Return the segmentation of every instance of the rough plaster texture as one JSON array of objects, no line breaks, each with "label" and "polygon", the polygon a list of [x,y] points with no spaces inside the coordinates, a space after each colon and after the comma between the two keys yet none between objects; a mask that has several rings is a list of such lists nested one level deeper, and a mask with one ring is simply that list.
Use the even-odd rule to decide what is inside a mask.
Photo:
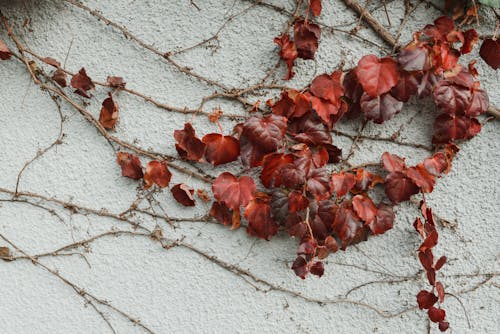
[{"label": "rough plaster texture", "polygon": [[[424,313],[416,309],[388,319],[365,307],[346,303],[319,304],[280,291],[260,292],[245,280],[188,249],[176,247],[166,251],[149,238],[122,236],[103,238],[75,251],[84,252],[86,260],[79,256],[46,257],[39,260],[82,288],[137,318],[156,333],[425,333],[428,324]],[[440,180],[429,201],[436,213],[457,226],[442,229],[438,254],[446,254],[450,260],[443,270],[446,290],[458,295],[463,306],[451,296],[445,303],[453,333],[500,333],[498,279],[494,277],[478,288],[473,287],[491,276],[471,276],[498,272],[498,230],[500,158],[500,121],[487,122],[480,135],[462,146],[450,174]],[[396,227],[388,233],[328,258],[324,277],[299,280],[290,269],[297,242],[281,234],[268,242],[247,237],[243,228],[235,232],[211,223],[177,223],[175,230],[164,221],[137,214],[134,219],[151,228],[160,226],[167,238],[179,238],[228,263],[235,264],[272,283],[311,298],[326,299],[343,298],[349,290],[364,283],[414,275],[420,268],[414,252],[420,242],[411,225],[417,211],[413,205],[398,205]],[[102,82],[109,75],[123,75],[129,86],[167,104],[196,108],[202,98],[216,89],[176,71],[172,66],[82,10],[64,2],[54,1],[0,1],[0,7],[24,43],[41,55],[63,60],[70,49],[65,67],[73,72],[84,66],[91,77]],[[64,140],[25,169],[18,189],[115,213],[126,210],[138,195],[137,182],[121,177],[110,144],[68,104],[62,103]],[[0,334],[49,333],[106,333],[112,331],[98,313],[70,288],[48,272],[26,260],[0,263]],[[230,87],[245,87],[256,83],[277,63],[276,47],[271,40],[282,30],[289,17],[259,4],[233,19],[220,33],[219,39],[175,57],[176,61]],[[20,60],[0,61],[0,187],[14,190],[18,173],[23,165],[58,136],[60,120],[57,108],[49,96],[34,85]],[[199,11],[188,0],[84,1],[159,50],[170,51],[189,47],[213,35],[229,16],[253,5],[251,0],[195,0]],[[61,206],[40,202],[57,212],[60,218],[38,207],[18,202],[4,202],[11,197],[0,193],[0,232],[30,254],[43,253],[112,229],[128,229],[126,223],[95,215],[71,214]],[[192,117],[159,109],[134,96],[119,94],[121,116],[115,135],[140,146],[175,155],[172,132]],[[390,52],[340,32],[324,31],[315,61],[298,61],[297,76],[288,85],[303,87],[317,74],[335,69],[343,58],[349,68],[367,53],[384,54]],[[425,285],[423,279],[369,284],[351,292],[347,298],[368,303],[390,314],[415,306],[415,294]],[[363,134],[389,136],[401,128],[401,140],[429,144],[434,110],[430,104],[409,104],[402,113],[382,126],[368,125]],[[352,159],[354,163],[377,160],[386,149],[409,157],[410,162],[420,161],[427,152],[386,142],[363,140]],[[324,0],[324,12],[319,21],[339,29],[351,30],[358,18],[339,1]],[[200,202],[196,209],[185,209],[174,202],[168,190],[155,196],[169,215],[184,217],[202,215],[208,207]],[[420,6],[403,29],[401,40],[409,40],[412,32],[440,15],[435,9]],[[495,105],[500,106],[499,73],[478,62],[481,82]],[[387,9],[393,25],[389,26],[383,9],[373,0],[372,13],[395,34],[404,12],[400,1],[388,2]],[[98,305],[117,333],[142,333],[141,329],[107,307]],[[205,111],[217,106],[230,113],[244,113],[240,105],[220,98],[205,105]],[[107,89],[98,88],[86,109],[97,117]],[[218,130],[203,117],[196,117],[193,124],[204,133]],[[188,182],[195,187],[210,189],[207,185],[175,172],[173,182]],[[488,34],[494,25],[493,17],[483,10],[484,20],[479,30]],[[383,42],[366,27],[358,34],[386,48]],[[336,144],[348,149],[352,142],[345,137],[333,138]],[[273,0],[274,4],[293,10],[293,1]],[[359,123],[345,122],[339,126],[346,131],[354,131]],[[276,90],[265,95],[248,97],[253,101],[278,95]],[[4,29],[0,29],[0,37],[15,50]],[[275,78],[283,78],[284,69],[282,65]],[[206,170],[216,176],[222,168]],[[224,121],[226,130],[235,122]],[[464,310],[470,319],[469,327]]]}]

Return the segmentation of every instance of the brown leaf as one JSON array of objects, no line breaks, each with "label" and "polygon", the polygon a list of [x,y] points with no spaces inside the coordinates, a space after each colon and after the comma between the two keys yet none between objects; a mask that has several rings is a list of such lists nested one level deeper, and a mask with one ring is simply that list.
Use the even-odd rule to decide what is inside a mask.
[{"label": "brown leaf", "polygon": [[104,100],[102,104],[101,113],[100,111],[99,121],[102,126],[107,129],[114,129],[115,126],[118,120],[119,112],[119,108],[118,104],[114,101],[112,93],[108,93],[109,97]]}]

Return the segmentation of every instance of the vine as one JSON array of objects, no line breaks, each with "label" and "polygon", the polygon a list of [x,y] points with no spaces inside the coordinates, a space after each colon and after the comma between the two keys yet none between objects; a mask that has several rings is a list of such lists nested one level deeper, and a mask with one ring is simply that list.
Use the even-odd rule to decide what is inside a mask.
[{"label": "vine", "polygon": [[[363,56],[355,68],[322,74],[313,79],[309,86],[301,90],[291,89],[285,86],[262,84],[237,92],[203,77],[175,63],[170,53],[160,53],[128,33],[129,37],[174,65],[182,72],[221,88],[224,92],[204,99],[197,110],[189,110],[168,106],[155,101],[141,93],[127,88],[123,78],[111,75],[105,83],[94,82],[83,67],[76,73],[68,72],[56,59],[40,56],[19,42],[13,33],[6,18],[2,15],[4,25],[21,54],[15,55],[0,39],[0,58],[5,61],[14,55],[26,64],[34,82],[44,89],[70,103],[109,141],[119,146],[116,158],[124,177],[143,181],[143,189],[170,187],[172,168],[211,184],[214,200],[208,215],[218,222],[234,229],[244,226],[249,235],[268,240],[281,229],[300,242],[291,269],[303,279],[310,274],[320,276],[324,274],[323,260],[333,253],[377,235],[385,233],[393,227],[395,217],[392,206],[411,199],[414,195],[432,192],[437,179],[448,173],[460,141],[471,139],[481,131],[481,124],[477,117],[485,113],[495,115],[498,111],[490,106],[487,94],[480,87],[474,61],[465,66],[459,62],[461,56],[469,53],[480,39],[475,29],[461,30],[450,17],[444,16],[414,33],[412,41],[401,48],[393,36],[383,38],[399,50],[397,54],[380,58],[375,55]],[[404,105],[410,98],[431,99],[439,111],[434,122],[432,154],[416,166],[408,166],[403,158],[385,151],[380,162],[371,162],[357,166],[350,165],[338,147],[334,145],[335,123],[360,117],[378,124],[388,121],[403,110]],[[160,107],[182,113],[202,114],[219,127],[220,133],[209,133],[199,137],[190,122],[173,133],[178,155],[189,167],[173,163],[177,158],[146,150],[121,140],[110,134],[119,120],[119,106],[114,96],[121,91],[136,95]],[[423,240],[417,254],[432,288],[420,291],[417,296],[418,308],[428,310],[428,316],[443,332],[449,328],[444,308],[445,289],[435,275],[447,261],[445,255],[434,261],[433,248],[438,244],[438,232],[431,209],[426,207],[425,198],[419,203],[424,222],[418,217],[413,225]],[[295,75],[293,69],[296,59],[314,59],[321,35],[321,26],[311,21],[321,14],[321,0],[298,1],[292,23],[273,41],[280,47],[279,56],[287,66],[286,81]],[[81,106],[68,97],[65,89],[88,99],[97,84],[111,89],[102,105],[99,120],[95,119]],[[249,116],[228,115],[218,108],[210,113],[202,112],[203,103],[219,96],[232,98],[251,108]],[[171,186],[173,197],[186,207],[197,205],[195,195],[204,202],[212,200],[206,191],[181,183]],[[496,70],[499,66],[499,46],[495,32],[492,37],[484,39],[479,53],[485,62]],[[245,92],[266,88],[282,89],[279,98],[266,101],[265,106],[250,103],[242,97]],[[217,166],[236,161],[241,164],[243,172],[235,175],[227,170],[214,178],[203,172],[198,163],[207,163]],[[26,53],[55,68],[50,76],[26,58]],[[240,118],[244,120],[231,129],[224,129],[219,121],[221,117]],[[370,15],[354,1],[343,1],[370,22]],[[0,235],[24,256],[48,271],[52,271]],[[94,11],[92,14],[119,28],[120,27]],[[99,298],[83,293],[84,298],[99,303]],[[139,155],[151,159],[143,168]],[[249,176],[254,172],[259,172],[259,181]],[[78,2],[67,1],[81,8],[86,7]],[[29,196],[19,192],[16,186],[15,196]],[[153,237],[154,230],[143,235]],[[293,24],[293,37],[288,31]],[[297,14],[305,7],[304,15]],[[122,215],[116,219],[126,220]]]}]

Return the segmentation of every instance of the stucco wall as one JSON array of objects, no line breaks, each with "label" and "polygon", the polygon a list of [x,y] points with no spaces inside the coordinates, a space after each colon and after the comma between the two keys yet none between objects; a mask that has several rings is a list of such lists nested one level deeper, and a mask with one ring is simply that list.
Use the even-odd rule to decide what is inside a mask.
[{"label": "stucco wall", "polygon": [[[150,229],[161,228],[166,238],[179,239],[212,258],[206,257],[187,247],[164,248],[151,238],[129,235],[109,236],[65,252],[80,255],[42,257],[38,261],[54,272],[49,272],[30,260],[0,261],[0,333],[108,333],[140,333],[145,331],[115,310],[122,310],[156,333],[308,333],[317,332],[366,333],[426,333],[426,314],[418,310],[404,311],[416,304],[414,295],[425,286],[415,252],[420,241],[411,224],[418,213],[414,205],[404,204],[397,206],[397,221],[392,231],[328,258],[324,277],[299,280],[289,268],[296,249],[296,241],[281,234],[269,242],[248,237],[243,229],[235,231],[213,223],[179,222],[171,227],[165,220],[138,213],[130,218]],[[56,199],[106,213],[119,214],[145,193],[138,190],[137,183],[120,175],[112,146],[69,104],[60,100],[60,112],[51,97],[34,85],[24,65],[15,58],[0,62],[0,189],[0,233],[30,255],[51,252],[59,247],[113,230],[135,231],[127,223],[97,214],[66,208],[49,199]],[[449,262],[442,270],[446,290],[460,298],[448,297],[445,303],[453,333],[500,333],[498,278],[498,230],[500,158],[500,122],[491,120],[477,137],[462,145],[451,173],[439,181],[428,201],[438,216],[452,223],[447,227],[440,226],[441,238],[436,253],[448,255]],[[144,41],[165,52],[188,48],[213,35],[232,14],[242,12],[226,24],[217,39],[173,57],[176,62],[229,87],[247,87],[259,82],[278,61],[274,39],[290,17],[268,6],[244,0],[194,0],[199,10],[187,0],[95,1],[84,2]],[[124,76],[127,86],[170,105],[195,109],[203,98],[217,89],[178,71],[174,66],[82,9],[62,1],[0,1],[0,8],[22,41],[39,55],[57,58],[73,73],[83,66],[94,80],[105,81],[108,75]],[[176,156],[172,133],[193,116],[170,112],[125,93],[117,94],[121,112],[115,136],[138,145]],[[344,59],[346,68],[354,65],[365,53],[386,54],[391,50],[367,27],[358,33],[384,49],[339,31],[324,30],[315,61],[298,61],[296,77],[288,85],[302,88],[317,74],[334,70]],[[428,102],[410,103],[400,115],[381,126],[368,125],[363,134],[388,136],[401,129],[399,140],[429,145],[434,109]],[[377,161],[385,150],[409,157],[411,164],[427,156],[427,151],[382,141],[362,140],[351,162]],[[357,26],[357,16],[339,1],[324,1],[324,11],[318,21],[346,32]],[[197,207],[189,210],[175,203],[169,191],[153,195],[162,207],[154,206],[160,214],[163,208],[171,217],[203,216],[209,206],[199,201]],[[419,5],[403,29],[401,40],[410,40],[411,33],[440,15],[435,8]],[[499,72],[477,62],[482,84],[494,105],[500,106]],[[19,180],[19,191],[43,195],[47,200],[27,196],[28,203],[10,200],[20,171],[26,163],[58,137],[61,124],[64,136],[61,142],[26,167]],[[395,34],[405,10],[399,0],[386,4],[392,26],[388,25],[384,8],[372,6],[373,14]],[[228,113],[244,113],[241,104],[218,98],[205,104],[205,112],[219,106]],[[107,90],[99,86],[85,108],[97,117]],[[57,273],[115,309],[93,300],[91,305],[53,273]],[[193,122],[202,134],[217,131],[217,127],[198,115]],[[193,186],[209,190],[209,185],[175,172],[173,182],[187,182]],[[495,19],[484,10],[479,32],[491,33]],[[334,137],[334,143],[348,150],[352,142],[346,137]],[[339,128],[353,134],[359,124],[345,121]],[[251,101],[277,96],[278,91],[268,91],[259,96],[248,96]],[[292,11],[294,1],[268,0]],[[2,27],[0,38],[17,50]],[[282,78],[285,70],[283,64],[271,78]],[[1,239],[0,246],[8,246],[15,256],[23,255]],[[226,119],[222,122],[227,132],[235,122]],[[355,303],[339,302],[346,299],[371,305],[373,309]],[[205,168],[206,173],[217,175],[222,169]],[[148,208],[146,200],[139,207]],[[241,272],[248,269],[252,277]]]}]

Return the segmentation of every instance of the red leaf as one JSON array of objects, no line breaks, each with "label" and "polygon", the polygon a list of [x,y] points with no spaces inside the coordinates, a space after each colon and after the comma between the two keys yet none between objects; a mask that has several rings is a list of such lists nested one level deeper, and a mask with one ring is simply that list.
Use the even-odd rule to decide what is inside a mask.
[{"label": "red leaf", "polygon": [[443,152],[437,152],[431,157],[425,159],[423,163],[423,165],[427,171],[431,174],[435,176],[439,176],[442,173],[444,173],[449,170],[450,166],[450,164],[446,156]]},{"label": "red leaf", "polygon": [[122,77],[114,76],[108,76],[107,78],[107,82],[111,87],[120,88],[125,88],[126,84],[123,79]]},{"label": "red leaf", "polygon": [[114,101],[113,96],[110,92],[108,97],[103,101],[101,110],[99,118],[99,122],[104,128],[109,129],[114,129],[115,126],[118,120],[119,112],[119,108],[118,104]]},{"label": "red leaf", "polygon": [[328,130],[325,124],[320,121],[318,117],[310,113],[298,119],[294,119],[291,123],[289,127],[289,133],[294,134],[294,139],[300,142],[305,143],[309,145],[313,145],[330,144],[332,140],[331,134]]},{"label": "red leaf", "polygon": [[324,273],[324,266],[323,262],[317,261],[310,266],[310,270],[309,268],[311,274],[321,277]]},{"label": "red leaf", "polygon": [[421,263],[425,270],[428,271],[433,270],[433,262],[434,260],[432,251],[429,249],[424,250],[426,251],[419,251],[418,256]]},{"label": "red leaf", "polygon": [[330,184],[328,175],[327,171],[323,168],[317,168],[312,170],[308,173],[306,185],[307,185],[307,191],[314,196],[317,200],[324,199],[330,197]]},{"label": "red leaf", "polygon": [[401,172],[393,172],[388,174],[385,180],[385,192],[388,197],[392,202],[397,203],[404,201],[409,200],[411,196],[418,193],[419,189],[411,179],[407,177]]},{"label": "red leaf", "polygon": [[280,177],[280,172],[283,166],[293,162],[293,155],[289,154],[273,153],[265,156],[262,165],[262,170],[260,176],[262,183],[266,188],[270,188],[272,186],[276,187],[280,186],[282,182]]},{"label": "red leaf", "polygon": [[246,206],[254,196],[254,194],[256,187],[253,179],[247,176],[242,176],[238,179],[232,174],[228,172],[224,172],[217,177],[212,186],[212,190],[215,198],[217,201],[224,202],[230,209],[239,210],[239,206]]},{"label": "red leaf", "polygon": [[283,137],[284,137],[287,126],[287,119],[273,114],[263,118],[259,118],[254,116],[249,118],[243,125],[243,134],[251,143],[259,146],[264,151],[268,153],[275,151],[281,146]]},{"label": "red leaf", "polygon": [[446,313],[444,309],[439,309],[435,307],[431,307],[428,311],[428,315],[430,320],[434,322],[440,322],[444,320],[446,316]]},{"label": "red leaf", "polygon": [[484,90],[478,89],[473,89],[471,95],[470,103],[464,113],[469,116],[475,117],[487,111],[489,107],[489,100],[488,96]]},{"label": "red leaf", "polygon": [[333,174],[331,178],[332,186],[332,191],[336,193],[337,197],[341,197],[346,195],[355,185],[356,183],[356,178],[354,174],[341,172],[337,174]]},{"label": "red leaf", "polygon": [[271,215],[271,207],[269,204],[269,198],[265,197],[257,196],[252,200],[251,200],[245,208],[245,217],[248,221],[247,230],[247,234],[268,240],[270,237],[275,235],[278,231],[278,225],[272,220]]},{"label": "red leaf", "polygon": [[311,109],[310,104],[309,97],[305,94],[300,93],[299,91],[293,90],[282,91],[280,99],[271,107],[275,115],[284,116],[289,119],[292,118],[302,117],[304,115]]},{"label": "red leaf", "polygon": [[184,159],[195,161],[200,161],[203,156],[205,152],[206,146],[196,135],[195,131],[191,124],[192,123],[184,123],[184,130],[174,130],[174,137],[176,141],[176,149],[179,155]]},{"label": "red leaf", "polygon": [[146,184],[145,187],[147,189],[154,184],[156,184],[161,188],[167,187],[170,181],[172,175],[168,168],[167,163],[164,161],[158,162],[160,161],[150,161],[146,167],[146,172],[144,176],[144,180]]},{"label": "red leaf", "polygon": [[339,99],[343,96],[344,92],[342,82],[343,72],[339,71],[334,71],[331,75],[327,74],[323,74],[315,78],[312,82],[310,88],[311,93],[315,96],[324,99],[337,106],[339,103]]},{"label": "red leaf", "polygon": [[438,242],[438,234],[436,230],[434,230],[427,235],[419,249],[419,251],[423,252],[434,247]]},{"label": "red leaf", "polygon": [[305,209],[309,206],[309,201],[301,192],[297,191],[292,191],[288,196],[288,207],[290,212],[293,213],[304,210]]},{"label": "red leaf", "polygon": [[382,203],[380,203],[375,218],[372,222],[368,224],[368,226],[373,234],[377,235],[378,234],[382,234],[389,230],[393,227],[395,216],[393,211],[392,206]]},{"label": "red leaf", "polygon": [[417,295],[417,299],[418,305],[420,309],[429,309],[438,301],[438,297],[433,293],[429,292],[425,290],[421,290]]},{"label": "red leaf", "polygon": [[0,59],[5,60],[9,59],[12,55],[12,53],[5,43],[4,42],[4,41],[0,39]]},{"label": "red leaf", "polygon": [[401,73],[401,77],[397,84],[391,89],[390,93],[396,100],[404,102],[408,102],[411,96],[415,95],[418,91],[418,87],[419,83],[416,74],[410,73],[404,71]]},{"label": "red leaf", "polygon": [[264,151],[260,146],[252,143],[246,137],[242,135],[239,140],[240,144],[240,152],[241,158],[243,165],[252,167],[256,167],[261,165],[264,157],[268,152]]},{"label": "red leaf", "polygon": [[441,114],[436,119],[434,123],[434,134],[432,140],[433,144],[444,144],[460,139],[467,139],[471,138],[479,132],[481,128],[480,123],[474,118],[470,118],[466,116],[461,116],[446,114]]},{"label": "red leaf", "polygon": [[500,68],[500,40],[496,40],[489,38],[484,40],[482,45],[480,49],[480,55],[483,60],[491,67],[496,70],[496,69]]},{"label": "red leaf", "polygon": [[85,97],[90,98],[90,95],[88,95],[88,90],[92,90],[96,87],[95,86],[92,81],[87,75],[85,69],[86,68],[81,68],[79,72],[73,76],[70,82],[71,86],[76,89],[75,93]]},{"label": "red leaf", "polygon": [[434,89],[433,96],[436,106],[446,113],[455,114],[460,113],[464,113],[469,105],[471,97],[470,89],[465,87],[454,84],[447,80],[443,80],[438,82]]},{"label": "red leaf", "polygon": [[402,172],[406,169],[405,160],[405,159],[400,157],[396,155],[385,152],[382,156],[382,162],[384,169],[391,173],[394,172]]},{"label": "red leaf", "polygon": [[462,54],[466,54],[471,52],[474,46],[477,42],[479,40],[479,36],[476,30],[472,29],[468,29],[470,30],[465,31],[463,35],[464,35],[464,41],[460,51]]},{"label": "red leaf", "polygon": [[380,124],[390,119],[402,110],[403,102],[399,101],[395,98],[389,93],[378,96],[372,98],[372,97],[365,93],[363,94],[360,102],[361,110],[364,114],[366,118],[371,120],[378,124]]},{"label": "red leaf", "polygon": [[445,297],[445,293],[444,288],[441,282],[436,282],[435,284],[435,288],[439,298],[439,302],[442,303],[443,303]]},{"label": "red leaf", "polygon": [[215,133],[211,133],[206,135],[202,138],[202,142],[206,145],[205,156],[207,161],[211,163],[215,166],[233,161],[237,159],[240,153],[240,145],[239,140],[231,136],[224,136],[220,134]]},{"label": "red leaf", "polygon": [[362,168],[356,169],[356,183],[355,187],[350,191],[353,193],[358,194],[366,192],[368,189],[372,189],[375,185],[379,184],[384,183],[384,179],[379,175],[371,173],[366,170]]},{"label": "red leaf", "polygon": [[59,68],[60,68],[61,64],[56,60],[54,58],[48,57],[46,57],[40,60],[44,61],[43,62],[54,67]]},{"label": "red leaf", "polygon": [[373,55],[367,55],[360,60],[356,69],[356,75],[364,90],[367,94],[374,98],[388,92],[393,87],[398,83],[399,75],[397,64],[393,58],[389,57],[382,58],[380,59]]},{"label": "red leaf", "polygon": [[194,195],[194,189],[182,183],[183,184],[178,184],[174,186],[171,190],[173,196],[176,200],[176,201],[185,206],[195,206],[195,203],[193,195]]},{"label": "red leaf", "polygon": [[419,164],[415,167],[411,167],[407,169],[406,174],[421,190],[423,192],[428,193],[432,192],[434,184],[435,184],[435,180],[434,176],[427,171],[423,164]]},{"label": "red leaf", "polygon": [[288,70],[286,75],[284,79],[288,80],[294,77],[295,73],[293,72],[294,60],[298,57],[298,53],[294,42],[290,41],[289,35],[282,35],[284,36],[274,38],[274,42],[281,47],[279,54],[280,58],[284,60],[287,65]]},{"label": "red leaf", "polygon": [[223,225],[227,226],[231,225],[232,230],[236,229],[240,227],[241,219],[239,210],[234,211],[229,209],[224,203],[214,202],[211,208],[209,213],[211,217],[215,218],[218,222],[223,224]]},{"label": "red leaf", "polygon": [[449,323],[444,321],[440,321],[438,327],[441,332],[445,332],[449,327]]},{"label": "red leaf", "polygon": [[117,152],[117,163],[121,166],[122,172],[122,176],[128,177],[134,179],[139,179],[143,177],[142,165],[139,159],[136,155],[124,152]]},{"label": "red leaf", "polygon": [[321,12],[322,8],[321,0],[309,0],[309,5],[311,9],[314,16],[319,16]]},{"label": "red leaf", "polygon": [[52,79],[63,88],[67,86],[67,82],[66,78],[67,76],[65,72],[61,69],[57,69],[53,74]]},{"label": "red leaf", "polygon": [[293,263],[291,268],[295,273],[298,276],[303,279],[308,275],[309,269],[307,265],[307,261],[301,256],[298,256],[294,262]]},{"label": "red leaf", "polygon": [[410,72],[415,71],[419,71],[428,70],[430,67],[429,56],[429,52],[427,48],[417,45],[412,43],[401,50],[398,56],[398,61],[402,69]]},{"label": "red leaf", "polygon": [[377,214],[378,209],[370,198],[365,196],[357,195],[352,198],[352,203],[354,210],[359,217],[367,224],[372,223],[375,218]]},{"label": "red leaf", "polygon": [[281,169],[280,173],[280,177],[285,187],[293,189],[298,188],[304,185],[306,175],[304,170],[293,164],[287,164]]},{"label": "red leaf", "polygon": [[334,253],[338,251],[338,245],[336,239],[331,236],[327,236],[329,237],[325,238],[325,247],[329,250]]},{"label": "red leaf", "polygon": [[321,34],[321,30],[319,26],[315,24],[305,22],[304,20],[300,20],[295,23],[294,28],[294,40],[298,53],[298,57],[305,59],[314,59],[314,55],[318,47],[318,40]]},{"label": "red leaf", "polygon": [[344,201],[340,206],[336,212],[335,219],[332,225],[333,230],[339,237],[342,241],[344,247],[348,245],[352,240],[356,239],[362,230],[363,226],[361,222],[353,210],[352,207],[348,201]]},{"label": "red leaf", "polygon": [[440,270],[445,263],[447,259],[446,256],[443,256],[441,257],[437,260],[435,265],[434,266],[434,267],[436,271]]}]

